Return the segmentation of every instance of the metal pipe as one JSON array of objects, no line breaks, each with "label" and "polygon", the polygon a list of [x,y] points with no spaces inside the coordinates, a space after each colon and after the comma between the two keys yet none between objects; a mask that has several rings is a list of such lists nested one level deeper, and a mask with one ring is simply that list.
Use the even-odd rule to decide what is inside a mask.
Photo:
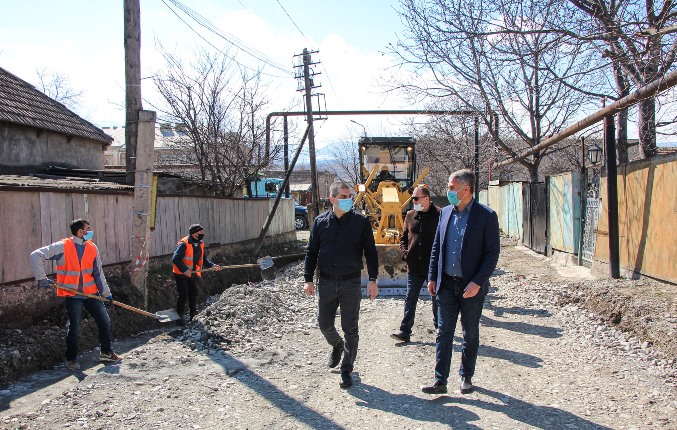
[{"label": "metal pipe", "polygon": [[497,163],[495,167],[503,167],[519,161],[535,153],[545,149],[578,132],[602,120],[606,117],[617,113],[637,103],[677,84],[677,70],[638,89],[633,93],[611,104],[567,128],[561,132],[547,139],[516,157]]},{"label": "metal pipe", "polygon": [[604,138],[606,158],[607,186],[608,233],[610,276],[615,279],[620,278],[619,234],[618,211],[617,160],[616,159],[615,124],[613,115],[610,115],[605,118],[605,134]]}]

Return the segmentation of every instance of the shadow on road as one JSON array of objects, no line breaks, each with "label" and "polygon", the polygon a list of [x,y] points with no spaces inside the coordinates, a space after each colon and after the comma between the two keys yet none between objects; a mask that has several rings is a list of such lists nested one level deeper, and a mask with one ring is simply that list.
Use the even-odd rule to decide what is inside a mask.
[{"label": "shadow on road", "polygon": [[477,399],[473,396],[468,396],[448,398],[448,403],[469,405],[479,407],[483,409],[501,413],[512,419],[534,427],[542,429],[563,428],[577,428],[607,430],[611,430],[611,428],[595,423],[564,410],[550,406],[535,405],[499,392],[479,387],[475,387],[474,393],[484,394],[500,401],[497,403],[489,402]]},{"label": "shadow on road", "polygon": [[225,373],[236,379],[255,393],[268,401],[274,407],[278,409],[298,422],[302,422],[311,428],[334,429],[345,429],[342,426],[290,396],[286,394],[277,387],[251,370],[246,364],[226,353],[219,356],[203,355],[219,365],[223,368]]},{"label": "shadow on road", "polygon": [[401,416],[422,422],[437,422],[455,427],[460,427],[472,429],[481,428],[471,422],[480,420],[481,416],[472,411],[464,409],[461,405],[471,406],[502,414],[508,418],[521,423],[541,429],[564,428],[577,428],[610,430],[610,428],[590,421],[556,407],[535,405],[498,392],[482,388],[476,387],[475,393],[483,394],[499,401],[495,403],[478,399],[474,394],[458,397],[449,395],[434,397],[428,400],[407,394],[394,394],[373,386],[365,384],[359,384],[348,390],[348,393],[357,398],[356,406],[370,408]]},{"label": "shadow on road", "polygon": [[553,327],[539,325],[521,322],[500,321],[489,317],[484,314],[481,318],[481,323],[485,326],[498,328],[526,334],[539,336],[551,339],[561,337],[561,329]]},{"label": "shadow on road", "polygon": [[439,398],[424,399],[408,394],[394,394],[374,386],[360,383],[346,391],[357,399],[356,406],[374,409],[401,416],[421,422],[434,422],[448,425],[453,427],[462,426],[467,429],[480,429],[471,423],[481,418],[475,413],[456,406],[446,407],[439,407]]}]

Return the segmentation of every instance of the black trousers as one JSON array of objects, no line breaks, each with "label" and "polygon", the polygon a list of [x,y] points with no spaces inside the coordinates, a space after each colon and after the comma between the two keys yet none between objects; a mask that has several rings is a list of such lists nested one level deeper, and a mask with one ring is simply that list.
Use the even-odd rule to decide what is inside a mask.
[{"label": "black trousers", "polygon": [[342,281],[330,280],[323,278],[318,279],[318,321],[320,330],[329,344],[334,347],[341,345],[343,340],[336,329],[335,325],[336,311],[340,304],[341,318],[341,327],[345,338],[343,359],[341,366],[342,371],[352,372],[357,354],[359,339],[358,327],[360,304],[362,296],[359,278]]},{"label": "black trousers", "polygon": [[176,309],[178,314],[182,316],[185,310],[186,298],[189,304],[190,317],[191,321],[196,314],[198,286],[198,276],[187,277],[179,274],[174,274],[178,293],[178,297]]}]

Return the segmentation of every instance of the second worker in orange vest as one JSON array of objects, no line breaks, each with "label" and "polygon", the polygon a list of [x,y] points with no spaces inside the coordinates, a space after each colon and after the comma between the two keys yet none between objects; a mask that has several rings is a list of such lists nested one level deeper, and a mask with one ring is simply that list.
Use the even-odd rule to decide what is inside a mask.
[{"label": "second worker in orange vest", "polygon": [[181,319],[177,321],[177,325],[184,325],[183,315],[185,308],[186,298],[189,303],[190,321],[196,316],[197,298],[198,278],[202,276],[201,271],[204,268],[214,268],[217,272],[222,268],[208,259],[205,253],[205,249],[203,240],[204,236],[204,230],[202,226],[198,224],[192,224],[189,229],[189,235],[183,238],[177,243],[177,247],[172,258],[174,275],[178,293],[178,297],[176,310],[181,317]]}]

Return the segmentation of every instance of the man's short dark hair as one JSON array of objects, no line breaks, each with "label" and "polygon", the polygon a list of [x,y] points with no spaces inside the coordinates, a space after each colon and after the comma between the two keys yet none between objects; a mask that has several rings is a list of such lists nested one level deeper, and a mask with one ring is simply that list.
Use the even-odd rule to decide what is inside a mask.
[{"label": "man's short dark hair", "polygon": [[421,194],[422,194],[429,197],[430,195],[430,191],[427,185],[423,184],[422,185],[418,185],[418,186],[414,188],[414,192],[416,189],[420,190]]},{"label": "man's short dark hair", "polygon": [[91,224],[87,220],[80,218],[73,220],[70,224],[70,229],[73,235],[77,234],[77,233],[80,229],[84,229],[85,225]]}]

